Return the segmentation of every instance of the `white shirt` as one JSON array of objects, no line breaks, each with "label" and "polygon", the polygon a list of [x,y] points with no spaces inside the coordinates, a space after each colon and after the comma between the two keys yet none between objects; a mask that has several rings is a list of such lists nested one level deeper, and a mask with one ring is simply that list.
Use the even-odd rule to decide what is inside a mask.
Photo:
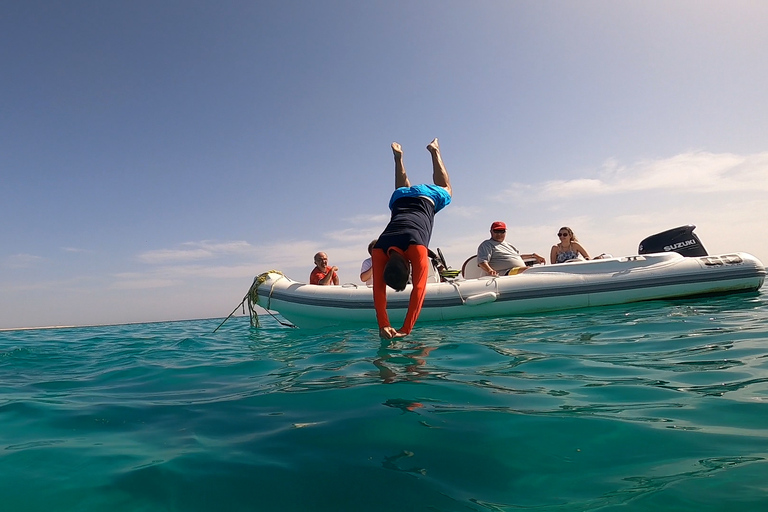
[{"label": "white shirt", "polygon": [[[365,259],[362,264],[360,274],[362,274],[368,270],[372,268],[372,258],[368,257],[370,258]],[[366,282],[366,284],[371,285],[373,284],[373,280],[371,276]]]},{"label": "white shirt", "polygon": [[518,251],[510,244],[506,242],[498,242],[492,239],[481,242],[477,252],[477,263],[487,262],[496,272],[503,273],[513,268],[527,266]]}]

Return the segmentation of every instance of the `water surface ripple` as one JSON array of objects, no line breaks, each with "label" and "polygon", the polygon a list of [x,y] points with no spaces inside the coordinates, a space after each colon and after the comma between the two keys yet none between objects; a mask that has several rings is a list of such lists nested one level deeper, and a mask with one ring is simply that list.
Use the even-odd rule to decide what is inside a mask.
[{"label": "water surface ripple", "polygon": [[3,511],[328,510],[566,511],[579,510],[767,510],[768,496],[768,297],[764,293],[670,302],[656,302],[524,317],[418,325],[411,337],[389,344],[378,339],[374,328],[327,332],[286,329],[267,316],[259,329],[250,329],[247,318],[233,318],[212,335],[220,320],[0,332],[0,464]]}]

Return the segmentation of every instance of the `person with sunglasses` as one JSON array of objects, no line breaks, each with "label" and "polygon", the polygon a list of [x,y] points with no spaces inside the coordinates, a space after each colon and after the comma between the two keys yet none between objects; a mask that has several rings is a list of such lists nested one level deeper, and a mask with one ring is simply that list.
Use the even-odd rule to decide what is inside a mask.
[{"label": "person with sunglasses", "polygon": [[500,221],[492,222],[490,232],[491,238],[481,243],[477,251],[477,265],[490,276],[506,275],[512,270],[516,268],[526,268],[526,264],[525,260],[535,260],[537,263],[544,264],[546,260],[541,256],[535,253],[525,254],[520,254],[516,248],[505,240],[507,229],[506,224]]},{"label": "person with sunglasses", "polygon": [[557,235],[561,241],[557,244],[552,246],[550,256],[551,264],[562,263],[572,260],[578,260],[580,255],[586,260],[591,259],[586,250],[580,244],[570,227],[561,227],[558,231]]},{"label": "person with sunglasses", "polygon": [[[452,190],[448,174],[442,160],[437,138],[426,146],[431,155],[434,185],[430,184],[411,185],[405,170],[401,145],[396,142],[391,143],[395,165],[395,190],[390,198],[389,207],[391,211],[390,221],[375,243],[371,254],[373,274],[373,296],[380,337],[386,339],[403,337],[410,333],[420,313],[425,297],[429,266],[428,246],[432,233],[435,214],[451,202]],[[387,285],[397,291],[405,290],[410,274],[412,278],[413,288],[410,295],[407,313],[401,328],[397,329],[391,326],[387,311]]]}]

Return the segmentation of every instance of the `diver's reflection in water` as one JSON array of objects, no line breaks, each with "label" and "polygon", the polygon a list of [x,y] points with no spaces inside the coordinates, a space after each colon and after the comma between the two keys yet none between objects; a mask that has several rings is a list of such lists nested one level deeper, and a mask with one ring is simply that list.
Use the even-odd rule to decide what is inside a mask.
[{"label": "diver's reflection in water", "polygon": [[389,340],[383,340],[373,364],[378,370],[383,383],[393,383],[399,380],[404,380],[413,381],[427,376],[429,372],[426,367],[426,358],[432,350],[438,348],[433,346],[431,347],[419,344],[414,344],[402,349],[395,348]]},{"label": "diver's reflection in water", "polygon": [[382,464],[383,468],[395,471],[419,474],[422,475],[427,475],[427,469],[415,466],[408,468],[400,467],[401,459],[406,459],[413,457],[414,453],[403,449],[403,451],[395,456],[385,457]]}]

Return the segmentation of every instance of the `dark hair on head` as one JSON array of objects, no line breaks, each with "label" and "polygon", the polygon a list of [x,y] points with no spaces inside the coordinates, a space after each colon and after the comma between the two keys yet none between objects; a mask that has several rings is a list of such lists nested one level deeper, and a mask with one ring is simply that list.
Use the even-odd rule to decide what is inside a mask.
[{"label": "dark hair on head", "polygon": [[372,251],[374,247],[378,240],[379,239],[373,239],[368,245],[368,251],[369,255],[372,254]]},{"label": "dark hair on head", "polygon": [[401,291],[405,289],[410,272],[410,267],[408,261],[398,254],[390,257],[384,269],[383,276],[386,284],[397,291]]}]

